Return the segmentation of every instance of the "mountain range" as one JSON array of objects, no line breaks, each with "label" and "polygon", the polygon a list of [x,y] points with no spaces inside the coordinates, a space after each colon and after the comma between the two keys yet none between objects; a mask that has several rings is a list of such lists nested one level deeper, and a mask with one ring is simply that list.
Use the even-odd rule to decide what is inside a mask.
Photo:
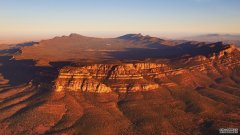
[{"label": "mountain range", "polygon": [[67,36],[62,36],[36,42],[25,43],[0,50],[0,134],[12,135],[23,134],[76,134],[93,135],[97,134],[108,135],[137,135],[141,134],[152,135],[164,134],[195,135],[201,134],[206,135],[218,134],[221,127],[236,128],[240,127],[240,51],[235,44],[223,42],[211,42],[167,40],[140,34],[129,34],[114,38],[104,38],[88,37],[77,34],[71,34]]}]

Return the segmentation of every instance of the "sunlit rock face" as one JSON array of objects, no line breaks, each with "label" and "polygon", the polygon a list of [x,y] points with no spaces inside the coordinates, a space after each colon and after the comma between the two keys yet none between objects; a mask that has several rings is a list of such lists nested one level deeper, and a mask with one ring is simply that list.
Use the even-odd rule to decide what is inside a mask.
[{"label": "sunlit rock face", "polygon": [[[210,85],[214,84],[214,81],[219,78],[224,78],[224,76],[231,76],[232,72],[236,72],[239,66],[239,53],[236,49],[232,48],[226,48],[226,50],[221,51],[217,54],[208,57],[204,56],[199,56],[183,59],[182,61],[178,61],[178,63],[173,63],[166,64],[154,62],[131,63],[115,64],[94,64],[87,66],[64,67],[59,71],[59,75],[55,83],[56,91],[63,91],[67,90],[71,91],[90,92],[102,93],[119,92],[132,92],[145,91],[158,90],[164,87],[171,87],[180,86],[185,88],[194,89],[201,87],[207,87]],[[179,67],[173,67],[174,64],[178,65],[183,64]]]},{"label": "sunlit rock face", "polygon": [[103,93],[107,93],[111,92],[111,88],[102,83],[99,82],[95,80],[83,79],[76,79],[78,80],[74,80],[70,81],[70,83],[64,86],[60,86],[62,85],[57,83],[57,89],[55,90],[60,91],[61,91],[66,88],[67,89],[74,91],[90,92]]},{"label": "sunlit rock face", "polygon": [[112,91],[125,92],[129,91],[133,92],[136,91],[147,91],[156,89],[160,88],[158,84],[148,80],[147,77],[152,78],[158,74],[159,72],[163,72],[171,68],[164,64],[148,63],[137,63],[135,64],[122,64],[118,65],[110,64],[95,64],[90,66],[76,67],[66,67],[61,69],[57,80],[56,81],[56,90],[59,91],[66,90],[64,89],[75,91],[97,92],[98,93],[107,93]]}]

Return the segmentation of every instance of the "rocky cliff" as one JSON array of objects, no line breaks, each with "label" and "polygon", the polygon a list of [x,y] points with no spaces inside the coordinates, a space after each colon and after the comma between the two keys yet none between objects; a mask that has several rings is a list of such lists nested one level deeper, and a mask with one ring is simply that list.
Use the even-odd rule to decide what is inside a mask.
[{"label": "rocky cliff", "polygon": [[76,67],[66,67],[60,70],[60,73],[56,82],[56,87],[57,91],[62,91],[60,90],[67,89],[77,91],[100,92],[98,93],[117,91],[121,92],[134,91],[146,91],[155,89],[160,88],[158,84],[149,80],[158,74],[158,73],[166,71],[172,69],[165,64],[147,63],[137,63],[135,64],[122,64],[118,65],[112,64],[95,64],[90,66]]},{"label": "rocky cliff", "polygon": [[[239,58],[239,52],[234,46],[228,46],[230,47],[208,56],[197,56],[189,58],[182,59],[177,61],[172,61],[167,63],[151,62],[128,63],[116,64],[94,64],[87,66],[74,66],[70,67],[68,66],[63,68],[59,71],[59,75],[55,83],[56,91],[71,90],[71,91],[92,92],[103,93],[116,92],[130,92],[143,91],[156,90],[162,87],[173,87],[179,85],[183,87],[194,89],[202,87],[207,87],[215,82],[214,80],[228,76],[232,77],[234,80],[234,76],[232,76],[232,72],[239,72],[239,65],[240,67]],[[182,65],[177,67],[173,65]],[[236,79],[235,81],[240,81]]]}]

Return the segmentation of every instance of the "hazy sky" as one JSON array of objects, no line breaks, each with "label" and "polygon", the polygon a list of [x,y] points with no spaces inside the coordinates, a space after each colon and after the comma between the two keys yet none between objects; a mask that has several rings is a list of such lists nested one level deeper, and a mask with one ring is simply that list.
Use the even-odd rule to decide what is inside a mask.
[{"label": "hazy sky", "polygon": [[32,37],[36,38],[41,36],[58,35],[72,33],[76,33],[93,35],[112,36],[124,33],[143,33],[156,35],[165,33],[165,35],[187,33],[240,33],[240,0],[0,0],[0,40],[6,40],[10,37],[22,38],[27,38]]}]

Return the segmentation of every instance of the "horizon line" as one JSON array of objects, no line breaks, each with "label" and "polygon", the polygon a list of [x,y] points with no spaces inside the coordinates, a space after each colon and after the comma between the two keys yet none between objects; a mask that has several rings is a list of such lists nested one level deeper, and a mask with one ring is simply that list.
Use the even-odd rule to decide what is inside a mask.
[{"label": "horizon line", "polygon": [[2,37],[0,33],[0,44],[13,44],[31,42],[38,42],[44,40],[52,39],[56,37],[70,36],[72,34],[76,34],[87,37],[100,38],[115,38],[126,35],[131,34],[140,34],[144,36],[148,36],[160,38],[165,39],[179,40],[183,40],[184,38],[188,38],[196,36],[212,35],[216,34],[217,35],[231,35],[235,36],[240,35],[240,33],[234,33],[206,32],[130,32],[100,32],[102,33],[96,32],[67,32],[63,33],[59,32],[59,34],[53,33],[45,34],[28,34],[24,35],[20,34],[15,34],[11,36],[9,35]]}]

